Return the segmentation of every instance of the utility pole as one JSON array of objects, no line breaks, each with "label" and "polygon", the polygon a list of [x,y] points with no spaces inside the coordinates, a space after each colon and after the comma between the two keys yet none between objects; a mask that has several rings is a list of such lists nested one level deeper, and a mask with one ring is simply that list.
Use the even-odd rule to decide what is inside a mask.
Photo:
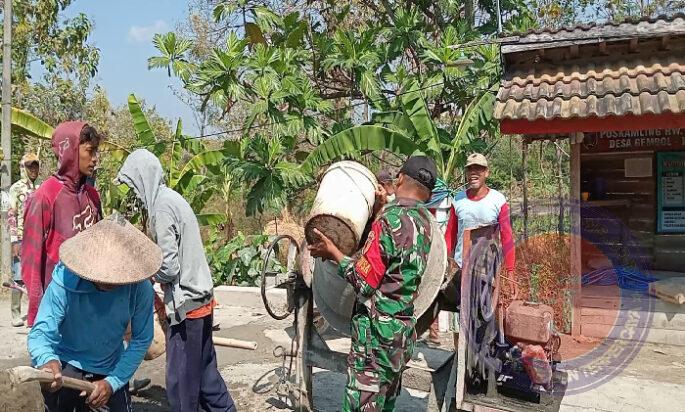
[{"label": "utility pole", "polygon": [[[3,16],[4,14],[3,33],[2,89],[2,121],[0,138],[2,150],[4,155],[0,167],[0,189],[7,195],[11,184],[11,168],[12,164],[11,141],[11,45],[12,23],[12,0],[4,0]],[[2,207],[2,274],[6,276],[11,276],[11,245],[9,233],[8,216],[8,211],[6,207]]]},{"label": "utility pole", "polygon": [[503,29],[502,26],[502,18],[501,13],[500,0],[496,0],[496,4],[497,24],[497,34],[501,34]]}]

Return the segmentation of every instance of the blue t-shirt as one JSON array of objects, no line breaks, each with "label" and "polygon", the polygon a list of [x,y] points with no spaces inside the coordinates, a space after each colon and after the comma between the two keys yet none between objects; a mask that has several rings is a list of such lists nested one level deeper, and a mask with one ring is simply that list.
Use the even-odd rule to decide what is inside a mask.
[{"label": "blue t-shirt", "polygon": [[[105,375],[114,392],[127,384],[142,361],[153,339],[153,303],[154,291],[149,281],[120,286],[108,291],[99,291],[92,282],[78,277],[60,262],[54,269],[52,280],[42,299],[35,322],[28,336],[28,348],[34,366],[41,366],[52,360],[59,360],[90,373]],[[123,338],[130,321],[131,337],[128,347],[124,349]]]}]

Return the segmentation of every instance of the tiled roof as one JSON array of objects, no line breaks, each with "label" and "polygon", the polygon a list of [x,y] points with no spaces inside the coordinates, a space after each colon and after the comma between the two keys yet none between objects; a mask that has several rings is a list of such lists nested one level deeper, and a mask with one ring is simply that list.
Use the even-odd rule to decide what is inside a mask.
[{"label": "tiled roof", "polygon": [[581,44],[590,42],[618,40],[630,38],[637,38],[658,37],[666,35],[685,35],[685,13],[679,13],[671,16],[660,16],[655,18],[633,19],[615,23],[611,22],[599,24],[595,23],[589,24],[582,24],[554,29],[542,29],[510,35],[517,40],[502,46],[502,54],[553,47],[565,42],[571,44]]},{"label": "tiled roof", "polygon": [[498,94],[495,109],[495,118],[503,119],[549,120],[559,118],[564,119],[578,117],[597,117],[670,113],[685,113],[685,59],[668,58],[659,60],[618,62],[606,65],[590,64],[584,66],[554,67],[536,67],[535,71],[510,73],[505,78]]}]

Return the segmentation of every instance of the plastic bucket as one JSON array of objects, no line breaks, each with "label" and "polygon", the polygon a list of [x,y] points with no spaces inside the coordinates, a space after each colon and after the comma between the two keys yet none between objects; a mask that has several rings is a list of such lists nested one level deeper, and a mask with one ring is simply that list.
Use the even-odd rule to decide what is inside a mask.
[{"label": "plastic bucket", "polygon": [[319,187],[308,221],[305,226],[305,236],[309,244],[315,243],[316,238],[313,234],[313,229],[317,229],[333,241],[344,254],[349,255],[356,251],[368,220],[372,213],[375,200],[375,193],[377,181],[373,173],[361,164],[350,161],[343,161],[334,164],[327,169]]}]

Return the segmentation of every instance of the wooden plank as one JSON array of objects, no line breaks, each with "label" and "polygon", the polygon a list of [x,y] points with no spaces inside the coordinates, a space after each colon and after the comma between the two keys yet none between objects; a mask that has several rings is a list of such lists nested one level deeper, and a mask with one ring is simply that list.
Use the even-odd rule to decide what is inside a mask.
[{"label": "wooden plank", "polygon": [[651,300],[651,302],[646,302],[642,303],[633,301],[631,302],[623,301],[619,299],[601,298],[588,298],[584,296],[581,303],[582,308],[581,312],[589,308],[621,311],[634,310],[638,306],[645,308],[649,308],[649,311],[653,313],[679,313],[683,311],[683,305],[678,305],[666,302],[656,298],[644,295],[645,300]]},{"label": "wooden plank", "polygon": [[685,266],[685,251],[681,250],[672,250],[666,251],[656,248],[654,255],[654,268],[658,270],[673,271],[681,271]]},{"label": "wooden plank", "polygon": [[669,35],[665,35],[661,37],[661,39],[659,49],[660,50],[669,50],[670,48],[670,37]]},{"label": "wooden plank", "polygon": [[643,179],[628,179],[624,178],[622,179],[606,179],[604,180],[607,193],[617,192],[618,193],[638,193],[652,195],[655,193],[656,183],[655,179],[651,179],[647,180]]},{"label": "wooden plank", "polygon": [[645,336],[644,342],[649,343],[672,345],[685,346],[685,331],[676,330],[656,329],[637,327],[631,329],[625,328],[617,328],[610,331],[609,336],[607,336],[607,327],[604,325],[582,325],[582,332],[583,336],[598,338],[603,339],[636,341],[641,336]]},{"label": "wooden plank", "polygon": [[[596,308],[583,308],[582,314],[582,319],[583,325],[587,325],[624,326],[632,317],[625,311],[618,311]],[[655,329],[672,330],[685,330],[685,313],[668,314],[661,312],[652,314],[652,320],[650,326]],[[638,311],[637,316],[642,319],[646,319],[649,314],[643,311]]]},{"label": "wooden plank", "polygon": [[571,228],[571,242],[570,247],[571,257],[572,293],[572,335],[576,336],[581,333],[581,286],[582,266],[581,243],[581,214],[580,210],[581,192],[580,181],[581,169],[580,165],[581,161],[580,154],[582,142],[582,132],[571,136],[570,187],[570,192],[569,196],[571,207],[570,206]]},{"label": "wooden plank", "polygon": [[662,248],[685,249],[685,235],[656,235],[654,241],[656,247]]},{"label": "wooden plank", "polygon": [[605,56],[609,54],[607,50],[607,43],[604,41],[603,41],[599,43],[599,51],[601,55]]}]

